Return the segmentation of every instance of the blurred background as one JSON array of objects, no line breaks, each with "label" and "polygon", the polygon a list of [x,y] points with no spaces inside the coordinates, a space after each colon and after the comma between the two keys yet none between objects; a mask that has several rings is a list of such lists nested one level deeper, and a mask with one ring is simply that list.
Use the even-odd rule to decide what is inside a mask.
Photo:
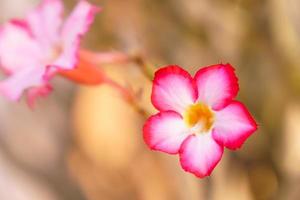
[{"label": "blurred background", "polygon": [[[300,200],[300,21],[300,0],[107,0],[95,0],[91,2],[104,7],[90,31],[86,36],[82,46],[97,51],[107,51],[140,52],[151,63],[157,67],[169,64],[178,64],[193,73],[203,66],[219,63],[230,63],[236,67],[240,85],[240,92],[237,99],[244,102],[259,124],[259,130],[249,138],[240,151],[225,151],[225,155],[210,177],[202,180],[182,171],[177,157],[150,151],[143,142],[141,129],[145,118],[120,98],[117,92],[109,86],[80,87],[62,78],[55,78],[53,82],[55,90],[50,96],[39,101],[35,109],[31,111],[25,103],[12,103],[0,98],[0,199],[8,200],[182,200]],[[100,66],[115,80],[141,94],[139,102],[150,114],[155,112],[150,103],[150,93],[151,83],[135,64]],[[40,2],[37,0],[0,0],[0,23],[14,17],[21,17]],[[75,5],[76,1],[65,1],[68,12]]]}]

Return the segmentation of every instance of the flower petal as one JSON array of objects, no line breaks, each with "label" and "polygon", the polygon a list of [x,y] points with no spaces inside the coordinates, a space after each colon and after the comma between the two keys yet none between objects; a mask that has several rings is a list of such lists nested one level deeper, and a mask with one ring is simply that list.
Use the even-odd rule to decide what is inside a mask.
[{"label": "flower petal", "polygon": [[62,24],[62,20],[64,7],[61,0],[43,0],[41,4],[27,16],[27,20],[33,35],[43,46],[45,48],[50,48],[54,44],[52,43],[58,42],[60,28]]},{"label": "flower petal", "polygon": [[26,25],[26,24],[21,21],[17,22],[18,21],[13,21],[8,23],[1,27],[0,34],[0,65],[8,74],[12,74],[19,70],[23,69],[29,66],[33,67],[38,65],[41,58],[41,52],[38,45],[35,41],[30,35],[30,31]]},{"label": "flower petal", "polygon": [[155,74],[154,81],[153,79],[152,97],[151,95],[153,105],[159,110],[162,111],[172,110],[182,114],[187,106],[193,104],[197,97],[196,90],[192,78],[188,72],[176,65],[167,66],[158,70]]},{"label": "flower petal", "polygon": [[215,113],[215,122],[213,132],[213,138],[219,143],[230,149],[235,149],[240,148],[247,138],[254,133],[257,129],[257,125],[255,121],[250,114],[245,106],[241,103],[237,101],[233,101],[233,102],[223,109]]},{"label": "flower petal", "polygon": [[81,37],[88,31],[90,26],[94,20],[94,18],[98,11],[101,9],[92,5],[85,0],[81,0],[77,5],[71,14],[67,19],[62,29],[61,37],[63,45],[62,48],[62,54],[53,64],[57,66],[61,67],[61,69],[73,69],[75,66],[78,59],[78,53]]},{"label": "flower petal", "polygon": [[210,175],[212,171],[221,159],[223,152],[223,147],[216,142],[212,137],[210,133],[206,134],[194,135],[189,136],[183,143],[180,149],[180,159],[181,165],[184,170],[192,173],[196,175],[197,177],[202,178]]},{"label": "flower petal", "polygon": [[0,93],[5,96],[9,99],[13,101],[15,101],[19,100],[24,90],[29,89],[32,87],[37,87],[41,86],[45,84],[45,82],[43,78],[45,71],[46,70],[42,67],[36,67],[32,68],[27,67],[22,70],[17,72],[18,73],[13,74],[6,79],[0,82]]},{"label": "flower petal", "polygon": [[165,111],[152,116],[147,120],[144,126],[143,131],[144,140],[149,147],[154,150],[157,150],[172,154],[178,153],[178,151],[183,141],[188,137],[189,131],[185,125],[183,121],[181,116],[177,113],[172,111]]},{"label": "flower petal", "polygon": [[195,81],[197,86],[198,92],[198,100],[207,104],[211,106],[215,110],[221,109],[227,105],[237,94],[239,89],[238,80],[234,72],[234,68],[229,64],[223,65],[222,63],[217,65],[211,66],[203,68],[198,71],[195,76]]}]

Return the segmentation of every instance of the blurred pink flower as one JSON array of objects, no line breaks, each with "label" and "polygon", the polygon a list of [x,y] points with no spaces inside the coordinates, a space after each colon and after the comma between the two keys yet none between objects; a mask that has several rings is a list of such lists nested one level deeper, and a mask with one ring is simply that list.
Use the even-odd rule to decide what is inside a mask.
[{"label": "blurred pink flower", "polygon": [[243,104],[233,99],[235,98],[239,90],[238,81],[233,68],[230,64],[218,64],[200,69],[193,79],[188,72],[177,66],[169,66],[159,69],[155,74],[152,91],[152,103],[160,112],[150,117],[146,122],[143,129],[144,139],[146,143],[151,149],[173,154],[179,154],[181,165],[184,170],[192,173],[201,178],[210,175],[212,171],[220,160],[222,156],[224,147],[234,150],[242,146],[245,141],[257,128],[256,123]]},{"label": "blurred pink flower", "polygon": [[9,77],[0,83],[0,91],[4,96],[13,101],[19,100],[23,93],[26,92],[29,105],[32,105],[38,96],[45,96],[52,90],[49,81],[59,70],[69,70],[74,69],[78,61],[79,46],[81,38],[88,30],[94,19],[95,14],[99,11],[99,8],[92,5],[85,0],[80,0],[68,18],[63,22],[63,16],[64,8],[61,0],[43,0],[39,6],[31,12],[23,20],[13,19],[0,27],[0,65]]}]

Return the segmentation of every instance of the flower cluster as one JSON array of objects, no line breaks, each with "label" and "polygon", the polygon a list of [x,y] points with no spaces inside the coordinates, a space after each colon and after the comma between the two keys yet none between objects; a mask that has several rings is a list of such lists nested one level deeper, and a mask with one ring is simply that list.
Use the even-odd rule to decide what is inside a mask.
[{"label": "flower cluster", "polygon": [[[143,127],[143,134],[146,144],[152,149],[171,154],[179,154],[181,165],[183,169],[201,178],[209,175],[221,159],[225,147],[233,150],[242,146],[246,139],[256,131],[257,125],[255,121],[242,103],[234,100],[239,90],[238,81],[233,68],[230,64],[219,64],[199,69],[194,78],[181,67],[173,65],[161,68],[155,74],[152,91],[152,103],[159,112],[148,119]],[[63,21],[64,8],[61,0],[43,0],[41,4],[23,19],[14,19],[0,26],[0,66],[8,77],[0,82],[0,93],[12,101],[18,101],[25,92],[29,106],[33,105],[37,97],[48,95],[52,89],[50,81],[54,75],[59,74],[72,80],[86,84],[97,84],[105,82],[113,86],[123,94],[124,99],[131,99],[127,90],[108,78],[95,66],[102,62],[128,62],[128,55],[113,53],[98,54],[80,49],[80,42],[82,37],[88,30],[96,14],[100,9],[84,0],[80,0],[69,16]]]},{"label": "flower cluster", "polygon": [[246,108],[241,102],[234,100],[239,90],[238,80],[231,65],[218,64],[200,69],[193,79],[189,73],[178,66],[169,66],[159,69],[155,74],[152,91],[152,103],[160,112],[150,117],[146,122],[143,129],[144,139],[146,143],[151,149],[160,151],[171,154],[179,154],[181,165],[183,169],[194,174],[199,177],[209,176],[221,158],[225,147],[233,150],[239,148],[245,141],[257,128],[256,123]]},{"label": "flower cluster", "polygon": [[37,97],[46,95],[53,89],[48,81],[60,70],[72,70],[77,66],[80,41],[83,35],[88,31],[89,27],[93,21],[95,15],[100,9],[92,5],[85,0],[80,0],[68,18],[63,21],[63,16],[64,8],[61,0],[43,0],[41,4],[27,15],[24,19],[14,19],[0,27],[0,65],[7,75],[7,79],[0,82],[0,93],[9,99],[15,101],[19,100],[23,93],[26,92],[29,105],[32,105]]}]

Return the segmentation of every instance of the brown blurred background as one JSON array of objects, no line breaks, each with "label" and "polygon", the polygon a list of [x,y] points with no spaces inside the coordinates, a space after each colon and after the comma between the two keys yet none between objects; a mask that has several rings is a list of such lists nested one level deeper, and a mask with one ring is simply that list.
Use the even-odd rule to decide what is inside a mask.
[{"label": "brown blurred background", "polygon": [[[248,140],[240,151],[226,151],[225,156],[209,178],[199,180],[181,169],[177,157],[150,151],[143,143],[141,130],[144,118],[125,102],[120,97],[116,91],[108,86],[79,87],[61,78],[54,79],[55,91],[50,96],[40,101],[34,111],[30,110],[24,102],[15,104],[0,98],[0,199],[7,200],[182,200],[300,200],[300,21],[300,0],[94,0],[93,2],[103,7],[103,12],[99,14],[89,34],[86,35],[83,46],[90,49],[100,51],[116,50],[127,52],[138,52],[144,55],[148,62],[157,67],[168,64],[178,64],[193,73],[203,66],[218,63],[230,63],[236,67],[240,85],[239,100],[243,101],[254,115],[259,124],[259,131]],[[138,102],[150,112],[154,112],[149,99],[151,83],[134,64],[101,66],[114,80],[142,94]],[[3,22],[12,17],[20,17],[39,2],[36,0],[0,0],[0,21]],[[69,11],[76,1],[65,1]]]}]

